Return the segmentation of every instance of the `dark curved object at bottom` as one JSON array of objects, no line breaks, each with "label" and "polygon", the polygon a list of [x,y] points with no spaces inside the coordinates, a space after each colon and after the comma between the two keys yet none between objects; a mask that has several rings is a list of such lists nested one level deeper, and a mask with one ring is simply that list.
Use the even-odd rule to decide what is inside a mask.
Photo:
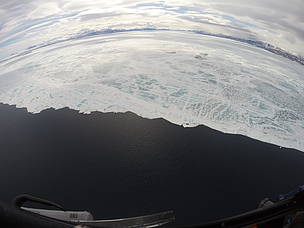
[{"label": "dark curved object at bottom", "polygon": [[102,220],[93,220],[65,221],[48,217],[26,210],[22,209],[21,206],[26,202],[35,202],[40,204],[44,204],[43,202],[47,203],[44,205],[50,206],[54,203],[47,201],[27,195],[24,195],[16,198],[21,199],[22,204],[15,200],[13,206],[7,205],[0,203],[0,227],[9,228],[13,227],[22,228],[72,228],[78,226],[82,227],[97,228],[103,227],[104,228],[148,228],[161,226],[169,223],[175,220],[174,216],[173,211],[168,211],[149,215],[127,218],[120,219]]},{"label": "dark curved object at bottom", "polygon": [[22,210],[20,210],[10,205],[7,205],[3,203],[0,203],[0,227],[7,228],[71,228],[76,227],[72,224],[69,224],[64,222],[52,219],[45,217],[29,212]]},{"label": "dark curved object at bottom", "polygon": [[20,209],[25,203],[29,202],[36,203],[47,206],[53,207],[63,211],[65,211],[65,209],[63,207],[56,203],[43,199],[29,195],[25,194],[15,197],[12,203],[15,208]]},{"label": "dark curved object at bottom", "polygon": [[[281,198],[278,202],[272,204],[246,213],[220,220],[201,225],[189,227],[190,228],[243,228],[247,227],[268,228],[282,228],[286,226],[286,221],[289,228],[295,228],[304,227],[304,191],[302,187],[299,187],[298,190],[292,192],[292,194],[288,194],[285,198]],[[72,222],[66,222],[59,220],[50,218],[36,214],[32,212],[26,211],[16,207],[0,204],[0,226],[5,228],[4,224],[9,225],[6,227],[35,228],[72,228],[79,224]],[[121,228],[126,227],[153,227],[153,222],[160,221],[167,221],[164,223],[154,223],[158,226],[170,222],[170,216],[172,217],[172,212],[166,212],[157,214],[126,219],[118,219],[115,224],[106,222],[101,225],[99,223],[98,227],[110,228],[117,227]],[[97,227],[94,223],[88,223],[86,224],[81,224],[92,228]],[[47,201],[43,201],[49,205],[51,204]],[[34,198],[35,202],[39,198]],[[18,203],[14,205],[22,205]],[[133,223],[129,224],[131,220]],[[288,217],[290,221],[287,221]]]}]

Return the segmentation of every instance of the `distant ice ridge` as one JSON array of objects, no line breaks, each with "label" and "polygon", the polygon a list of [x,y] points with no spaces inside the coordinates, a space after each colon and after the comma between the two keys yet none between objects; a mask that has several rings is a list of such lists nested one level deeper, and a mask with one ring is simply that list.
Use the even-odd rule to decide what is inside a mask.
[{"label": "distant ice ridge", "polygon": [[4,62],[0,63],[0,102],[27,108],[29,112],[36,113],[51,107],[56,109],[67,107],[87,114],[93,111],[110,112],[123,112],[130,111],[146,118],[156,118],[161,117],[173,123],[191,127],[202,124],[227,133],[240,134],[284,147],[295,148],[304,152],[304,67],[297,63],[253,46],[235,41],[185,32],[153,31],[135,31],[128,33],[104,34],[100,36],[68,41],[43,47]]}]

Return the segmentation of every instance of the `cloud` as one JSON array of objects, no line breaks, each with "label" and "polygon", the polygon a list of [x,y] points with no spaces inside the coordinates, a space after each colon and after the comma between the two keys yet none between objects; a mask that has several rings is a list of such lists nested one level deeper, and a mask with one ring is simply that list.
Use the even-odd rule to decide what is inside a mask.
[{"label": "cloud", "polygon": [[[262,140],[303,150],[304,114],[303,85],[303,66],[299,64],[253,47],[229,40],[203,36],[188,31],[192,30],[223,34],[241,38],[265,41],[292,52],[304,55],[304,27],[303,0],[291,0],[287,2],[280,0],[232,0],[228,2],[223,0],[103,0],[14,0],[0,2],[0,49],[0,101],[26,108],[32,112],[38,112],[50,107],[56,108],[69,107],[85,113],[93,111],[132,111],[144,117],[153,118],[163,117],[177,124],[187,124],[192,126],[209,123],[210,127],[230,133],[238,133]],[[221,120],[230,121],[228,125],[217,122]],[[260,124],[265,124],[265,128],[259,128]],[[272,130],[279,126],[277,131]]]},{"label": "cloud", "polygon": [[[190,29],[236,36],[243,38],[253,38],[270,43],[297,54],[304,55],[304,15],[302,11],[304,7],[304,0],[294,0],[287,1],[279,0],[258,0],[254,1],[244,0],[233,0],[229,1],[223,0],[161,0],[157,1],[145,0],[113,0],[109,1],[87,0],[14,0],[1,3],[0,8],[0,46],[3,50],[0,56],[7,56],[22,49],[34,43],[41,43],[60,38],[74,35],[85,29],[93,29],[97,30],[111,28],[125,29],[146,27],[176,29]],[[11,44],[10,48],[4,47]]]}]

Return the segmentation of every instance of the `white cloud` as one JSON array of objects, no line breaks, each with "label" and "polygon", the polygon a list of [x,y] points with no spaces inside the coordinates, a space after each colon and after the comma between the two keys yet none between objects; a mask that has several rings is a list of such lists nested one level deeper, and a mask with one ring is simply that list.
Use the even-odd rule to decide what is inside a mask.
[{"label": "white cloud", "polygon": [[[91,0],[12,0],[0,4],[0,101],[26,108],[32,112],[38,112],[50,107],[59,108],[66,106],[83,112],[100,111],[131,111],[148,118],[162,117],[174,123],[195,125],[204,124],[224,132],[237,133],[280,145],[304,150],[303,138],[304,132],[303,66],[260,49],[226,40],[212,37],[207,42],[202,36],[183,32],[153,32],[137,32],[106,35],[85,39],[85,35],[110,29],[130,30],[136,28],[152,28],[174,30],[197,30],[265,41],[299,54],[304,54],[304,17],[302,0],[281,1],[269,0],[246,1],[202,0],[113,0],[109,1]],[[209,53],[202,53],[197,50],[203,50]]]},{"label": "white cloud", "polygon": [[[15,0],[0,5],[0,17],[1,25],[0,36],[0,44],[13,37],[18,33],[23,32],[24,36],[32,27],[46,22],[40,19],[55,16],[49,20],[57,26],[41,27],[41,30],[37,30],[36,39],[45,42],[72,33],[76,33],[84,29],[92,29],[117,28],[128,28],[138,26],[146,26],[177,29],[198,29],[213,32],[219,32],[230,35],[236,35],[244,38],[249,37],[254,37],[281,47],[295,53],[304,55],[304,2],[300,0],[283,1],[271,0],[264,1],[260,0],[255,1],[233,0],[229,1],[219,0],[208,0],[204,1],[198,0],[165,0],[161,1],[135,0],[113,0],[109,1],[89,0],[30,0],[25,1]],[[76,13],[81,11],[83,13],[73,18],[59,18],[55,15],[68,15],[72,13]],[[86,18],[85,23],[78,23],[82,18]],[[41,36],[41,33],[45,33],[49,36]],[[102,16],[106,14],[106,18]]]}]

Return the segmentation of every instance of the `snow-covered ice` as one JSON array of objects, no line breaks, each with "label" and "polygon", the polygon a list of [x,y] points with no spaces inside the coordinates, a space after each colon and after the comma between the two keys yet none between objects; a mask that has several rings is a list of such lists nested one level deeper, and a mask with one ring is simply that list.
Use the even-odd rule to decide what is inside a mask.
[{"label": "snow-covered ice", "polygon": [[25,107],[29,112],[36,113],[51,107],[56,109],[67,107],[87,114],[93,111],[110,112],[123,112],[130,111],[146,118],[163,118],[173,123],[189,127],[204,125],[227,133],[240,134],[285,147],[294,148],[304,151],[304,67],[297,63],[258,48],[242,43],[226,39],[201,35],[188,32],[158,31],[135,31],[130,32],[107,34],[86,38],[67,40],[33,50],[0,63],[0,102]]}]

